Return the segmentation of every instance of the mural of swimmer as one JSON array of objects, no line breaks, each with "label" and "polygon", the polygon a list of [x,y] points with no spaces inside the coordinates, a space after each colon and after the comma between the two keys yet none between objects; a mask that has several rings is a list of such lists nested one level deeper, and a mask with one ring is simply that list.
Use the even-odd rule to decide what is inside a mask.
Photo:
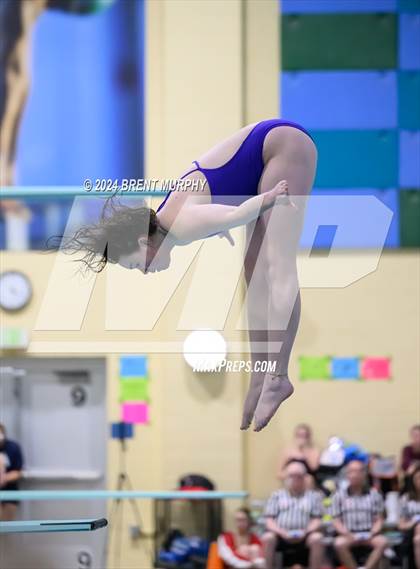
[{"label": "mural of swimmer", "polygon": [[317,163],[317,150],[311,135],[299,124],[280,119],[268,119],[244,127],[203,154],[179,178],[205,183],[202,192],[191,189],[169,192],[156,211],[148,207],[131,207],[115,203],[114,196],[107,199],[99,223],[82,227],[73,235],[61,241],[61,251],[71,253],[84,252],[81,261],[86,269],[99,272],[110,262],[128,269],[136,269],[145,274],[168,269],[173,249],[216,234],[234,244],[229,229],[246,225],[246,252],[244,260],[244,270],[247,289],[248,326],[252,360],[275,362],[275,373],[253,371],[243,410],[242,429],[248,429],[254,418],[254,430],[259,431],[267,425],[279,407],[294,392],[288,370],[290,356],[299,324],[301,305],[296,263],[296,255],[303,222],[306,200],[314,181]]},{"label": "mural of swimmer", "polygon": [[[1,0],[0,5],[0,33],[2,40],[0,44],[0,186],[11,186],[14,182],[14,172],[16,157],[16,147],[19,125],[22,117],[30,86],[30,76],[28,64],[31,37],[34,26],[40,15],[46,10],[53,9],[80,15],[95,13],[111,5],[115,0]],[[15,200],[2,200],[0,207],[3,211],[21,215],[28,216],[29,212],[23,203]]]}]

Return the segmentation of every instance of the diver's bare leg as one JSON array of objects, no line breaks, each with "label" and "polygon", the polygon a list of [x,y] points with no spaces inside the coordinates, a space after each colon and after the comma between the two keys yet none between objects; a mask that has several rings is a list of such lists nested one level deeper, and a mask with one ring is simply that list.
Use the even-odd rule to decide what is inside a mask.
[{"label": "diver's bare leg", "polygon": [[308,136],[298,131],[290,134],[290,143],[284,144],[279,152],[267,161],[260,184],[260,191],[264,192],[272,188],[282,179],[287,180],[290,198],[297,206],[297,210],[290,206],[276,206],[263,214],[266,227],[266,249],[267,268],[270,284],[270,301],[268,315],[268,360],[275,363],[275,372],[265,374],[263,389],[255,413],[255,430],[259,431],[266,426],[282,402],[294,392],[288,374],[288,365],[300,318],[300,298],[296,262],[296,256],[304,218],[305,202],[314,182],[317,158],[316,147]]},{"label": "diver's bare leg", "polygon": [[265,375],[265,371],[256,371],[256,361],[267,361],[267,348],[268,336],[267,329],[268,315],[269,285],[266,270],[267,259],[263,259],[265,250],[264,239],[265,226],[262,217],[257,219],[256,223],[247,225],[246,253],[244,265],[244,269],[247,288],[248,333],[251,351],[252,371],[247,394],[244,403],[241,429],[247,429],[251,424],[263,386]]}]

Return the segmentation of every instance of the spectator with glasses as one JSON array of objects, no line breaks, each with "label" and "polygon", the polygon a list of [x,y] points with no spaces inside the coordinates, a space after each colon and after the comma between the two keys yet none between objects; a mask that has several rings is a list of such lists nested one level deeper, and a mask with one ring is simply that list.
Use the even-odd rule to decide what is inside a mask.
[{"label": "spectator with glasses", "polygon": [[263,536],[267,569],[273,569],[274,565],[275,552],[280,551],[283,555],[283,565],[299,569],[309,565],[310,569],[319,569],[322,564],[323,550],[322,535],[320,531],[322,513],[322,498],[319,493],[307,488],[306,482],[307,470],[302,462],[292,461],[286,467],[285,488],[275,491],[270,497],[265,507],[266,527],[267,531]]},{"label": "spectator with glasses", "polygon": [[365,569],[373,569],[377,567],[388,544],[387,540],[381,533],[383,522],[384,505],[383,498],[377,490],[369,486],[366,467],[364,463],[358,460],[352,460],[346,467],[347,488],[338,490],[334,495],[332,501],[332,511],[334,527],[338,535],[334,543],[337,554],[342,564],[348,569],[356,569],[358,565],[355,558],[364,558],[367,553],[368,555],[365,565],[359,567]]}]

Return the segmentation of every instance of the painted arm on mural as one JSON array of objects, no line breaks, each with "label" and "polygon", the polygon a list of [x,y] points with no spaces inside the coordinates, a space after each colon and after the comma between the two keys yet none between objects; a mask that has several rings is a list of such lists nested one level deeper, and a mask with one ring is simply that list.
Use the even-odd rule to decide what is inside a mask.
[{"label": "painted arm on mural", "polygon": [[[12,0],[5,0],[2,4],[0,15],[0,26],[2,38],[0,74],[0,167],[1,185],[8,186],[13,184],[16,153],[16,144],[18,130],[29,89],[28,55],[32,29],[38,17],[46,7],[48,0],[33,0],[29,2],[16,2]],[[8,207],[12,207],[10,201]]]}]

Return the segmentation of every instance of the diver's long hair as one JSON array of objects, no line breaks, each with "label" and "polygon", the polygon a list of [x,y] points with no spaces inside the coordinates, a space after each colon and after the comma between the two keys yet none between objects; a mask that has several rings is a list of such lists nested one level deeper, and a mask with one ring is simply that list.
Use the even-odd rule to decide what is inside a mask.
[{"label": "diver's long hair", "polygon": [[50,237],[47,241],[47,250],[60,250],[67,254],[84,253],[81,257],[73,260],[77,262],[81,262],[85,271],[101,272],[108,263],[118,264],[120,256],[132,253],[139,249],[138,238],[142,235],[151,236],[157,231],[158,223],[155,210],[145,206],[129,207],[117,201],[114,194],[106,200],[100,216],[99,222],[95,224],[82,226],[70,238],[60,235]]}]

